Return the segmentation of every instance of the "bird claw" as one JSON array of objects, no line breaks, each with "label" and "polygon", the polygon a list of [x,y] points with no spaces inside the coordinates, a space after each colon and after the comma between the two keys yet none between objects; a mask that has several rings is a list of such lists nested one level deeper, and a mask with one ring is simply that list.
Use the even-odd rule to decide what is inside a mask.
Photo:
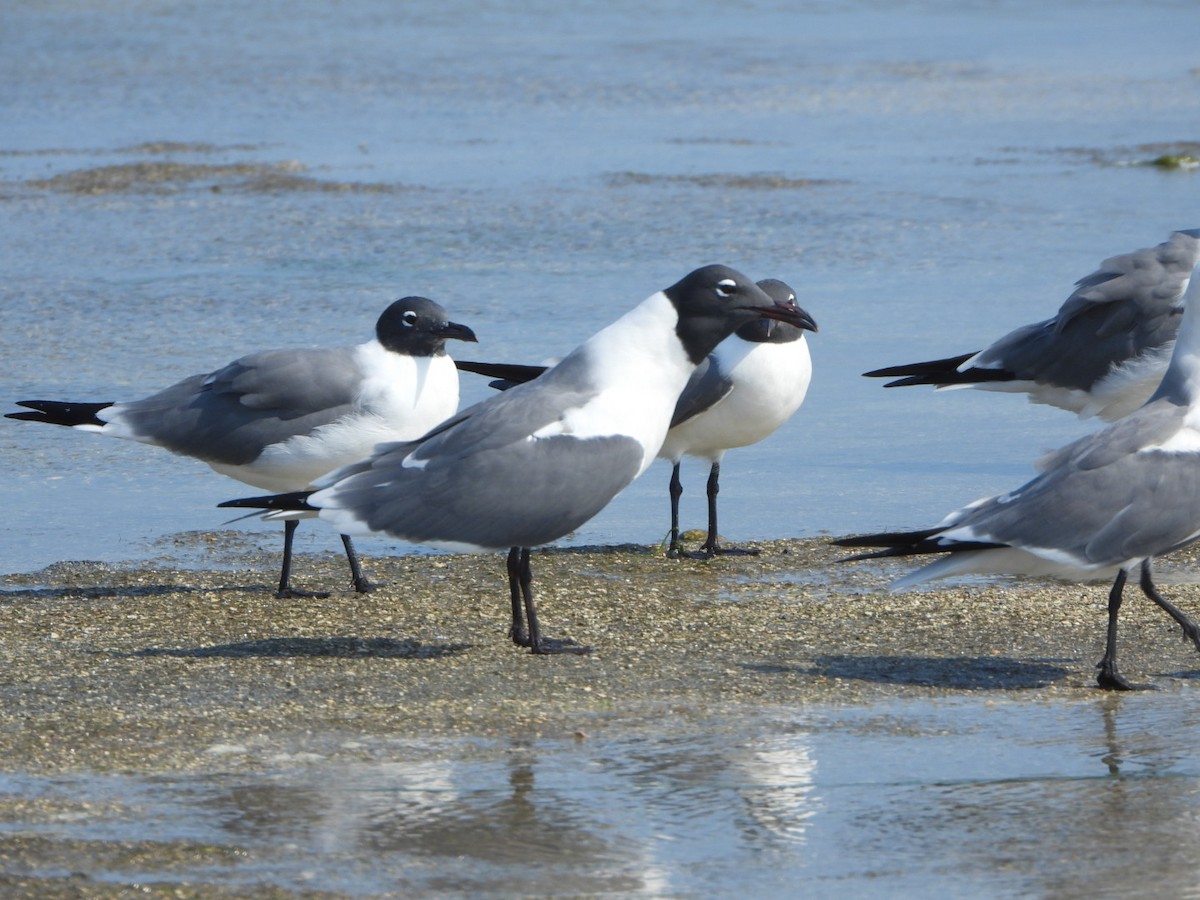
[{"label": "bird claw", "polygon": [[276,599],[290,599],[297,598],[324,599],[329,597],[330,593],[326,591],[314,591],[291,587],[277,591],[274,595]]},{"label": "bird claw", "polygon": [[591,654],[592,647],[577,644],[573,639],[555,639],[542,637],[535,642],[524,628],[519,631],[510,631],[509,636],[514,644],[529,649],[532,654],[539,655],[550,655],[566,653],[581,655]]},{"label": "bird claw", "polygon": [[705,545],[695,551],[685,551],[680,548],[674,548],[667,552],[667,558],[672,559],[685,558],[706,561],[718,556],[760,556],[760,550],[752,548],[728,547]]},{"label": "bird claw", "polygon": [[1185,642],[1190,640],[1197,650],[1200,651],[1200,627],[1192,623],[1190,628],[1187,624],[1182,626],[1182,637]]},{"label": "bird claw", "polygon": [[1135,691],[1154,690],[1153,685],[1136,685],[1128,681],[1119,673],[1115,664],[1106,659],[1097,664],[1098,673],[1097,682],[1102,689],[1116,691]]}]

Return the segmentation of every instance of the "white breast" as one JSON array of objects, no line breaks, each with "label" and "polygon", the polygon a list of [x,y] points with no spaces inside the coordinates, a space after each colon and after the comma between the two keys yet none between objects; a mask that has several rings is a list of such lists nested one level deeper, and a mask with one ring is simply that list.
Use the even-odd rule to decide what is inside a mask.
[{"label": "white breast", "polygon": [[246,466],[230,467],[213,464],[214,470],[268,490],[287,491],[307,489],[318,478],[336,468],[368,457],[379,442],[415,440],[456,412],[458,405],[458,373],[448,355],[418,358],[391,353],[373,341],[355,348],[364,379],[352,412],[331,423],[267,448],[254,462]]},{"label": "white breast", "polygon": [[793,415],[803,402],[811,381],[812,368],[809,350],[804,338],[784,344],[746,342],[734,337],[722,343],[716,351],[722,369],[730,375],[735,385],[728,395],[712,407],[671,429],[658,455],[675,461],[685,454],[716,460],[725,450],[757,443],[772,434]]}]

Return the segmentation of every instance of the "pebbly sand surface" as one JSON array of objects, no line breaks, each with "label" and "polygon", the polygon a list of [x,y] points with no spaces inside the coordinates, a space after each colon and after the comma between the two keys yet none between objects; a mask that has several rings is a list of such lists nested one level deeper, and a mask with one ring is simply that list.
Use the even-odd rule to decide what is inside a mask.
[{"label": "pebbly sand surface", "polygon": [[[870,701],[898,693],[991,690],[1094,691],[1094,665],[1102,653],[1107,590],[1102,586],[1012,581],[889,594],[883,588],[905,565],[835,564],[846,552],[817,539],[755,543],[762,555],[674,562],[645,546],[535,551],[534,582],[545,634],[589,645],[591,653],[534,656],[506,640],[509,611],[502,556],[410,556],[364,561],[380,588],[365,596],[349,591],[341,556],[301,557],[294,577],[297,586],[334,588],[327,598],[276,599],[270,586],[276,560],[267,554],[256,569],[223,571],[137,569],[87,563],[62,563],[31,576],[10,576],[2,601],[5,626],[0,633],[0,754],[9,768],[29,771],[194,769],[212,765],[211,746],[270,736],[284,746],[324,734],[455,735],[549,734],[614,727],[658,726],[663,711],[711,713],[727,707]],[[1172,622],[1130,585],[1121,617],[1121,667],[1132,681],[1194,669],[1197,659]],[[1192,565],[1195,557],[1179,554],[1158,566],[1165,593],[1194,615],[1200,614],[1200,586],[1173,584],[1172,571]]]},{"label": "pebbly sand surface", "polygon": [[[5,579],[0,647],[0,754],[6,774],[135,773],[142,775],[223,772],[261,765],[262,755],[224,753],[222,748],[267,745],[280,752],[318,752],[332,762],[354,759],[363,738],[548,736],[582,740],[593,734],[685,732],[752,709],[872,702],[889,697],[939,697],[983,690],[1036,700],[1054,692],[1094,697],[1094,665],[1102,653],[1106,588],[1013,580],[890,595],[883,586],[908,565],[834,564],[844,551],[812,539],[760,543],[761,556],[671,562],[657,548],[634,546],[536,551],[533,569],[544,631],[591,646],[587,655],[533,656],[507,641],[508,600],[502,556],[413,556],[365,559],[369,574],[384,585],[365,597],[347,590],[344,559],[332,553],[298,558],[294,584],[334,589],[326,599],[275,599],[271,586],[277,560],[269,552],[246,558],[246,568],[197,571],[71,563]],[[21,871],[77,870],[83,847],[18,830],[0,834],[0,889],[6,896],[123,897],[127,886],[19,875]],[[1169,619],[1131,587],[1122,615],[1121,670],[1135,682],[1194,675],[1198,659]],[[160,866],[169,848],[135,842],[89,842],[84,858],[89,869],[129,868],[144,851]],[[1200,586],[1181,584],[1197,562],[1187,551],[1158,565],[1165,594],[1194,615],[1200,614]],[[0,792],[0,822],[26,823],[64,811],[20,792]],[[223,888],[172,883],[137,889],[166,896],[235,896]],[[237,540],[222,532],[196,540]]]}]

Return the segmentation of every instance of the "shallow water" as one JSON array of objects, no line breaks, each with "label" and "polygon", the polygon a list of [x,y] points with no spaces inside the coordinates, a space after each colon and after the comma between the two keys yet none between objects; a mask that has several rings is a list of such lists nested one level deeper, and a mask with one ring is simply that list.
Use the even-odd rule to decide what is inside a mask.
[{"label": "shallow water", "polygon": [[[723,469],[722,528],[733,537],[760,538],[924,525],[977,496],[1009,488],[1029,476],[1031,459],[1091,426],[1014,397],[885,390],[858,375],[870,367],[974,349],[1013,327],[1051,314],[1078,279],[1107,256],[1163,241],[1172,229],[1195,226],[1196,174],[1136,165],[1189,138],[1199,102],[1190,34],[1200,15],[1189,3],[950,4],[946,3],[607,5],[603,11],[530,6],[356,3],[171,6],[9,3],[0,40],[5,129],[0,151],[3,332],[0,336],[9,398],[117,399],[138,396],[257,348],[357,342],[368,337],[378,312],[398,294],[432,295],[481,335],[473,356],[535,362],[561,354],[643,297],[712,260],[790,281],[823,330],[810,339],[817,373],[805,408],[769,442],[730,454]],[[246,490],[197,464],[147,448],[3,420],[0,447],[11,474],[0,486],[0,571],[27,571],[63,558],[142,559],[161,536],[216,527],[228,518],[212,506]],[[657,541],[665,531],[667,465],[661,462],[575,537],[578,542]],[[703,524],[703,465],[685,470],[685,523]],[[331,536],[304,528],[305,548],[328,548]],[[485,385],[466,382],[465,400],[487,396]]]},{"label": "shallow water", "polygon": [[[1195,822],[1200,775],[1193,737],[1200,711],[1190,694],[1175,692],[1078,700],[1021,698],[984,692],[982,697],[900,701],[866,707],[767,710],[746,720],[680,721],[674,734],[581,735],[563,740],[344,740],[337,746],[216,745],[207,752],[230,763],[226,775],[8,777],[0,780],[0,791],[35,798],[44,811],[36,822],[6,822],[52,844],[138,840],[129,862],[90,869],[91,878],[145,883],[178,881],[236,887],[268,885],[357,896],[372,894],[462,896],[916,896],[936,892],[954,896],[1191,896],[1196,891]],[[355,755],[359,762],[330,764],[332,752]],[[53,874],[49,864],[24,874]]]},{"label": "shallow water", "polygon": [[[723,469],[722,531],[746,539],[924,526],[965,502],[1021,483],[1037,454],[1093,427],[1011,396],[886,391],[858,374],[872,367],[974,350],[1015,326],[1046,317],[1102,258],[1164,241],[1172,229],[1195,227],[1200,174],[1143,164],[1196,138],[1199,7],[1187,2],[956,2],[571,4],[234,2],[160,4],[15,1],[0,12],[0,308],[7,397],[102,400],[136,397],[257,348],[360,342],[389,301],[410,292],[433,296],[481,337],[471,356],[529,363],[560,355],[651,292],[709,261],[788,280],[822,329],[810,339],[816,374],[805,408],[769,442],[729,454]],[[91,797],[117,813],[8,826],[60,837],[196,842],[246,851],[198,869],[193,861],[113,872],[114,879],[179,878],[365,893],[388,890],[452,894],[839,895],[1075,896],[1195,893],[1195,700],[1186,684],[1169,693],[1079,701],[982,696],[815,710],[776,710],[706,729],[548,741],[366,746],[361,766],[324,767],[322,748],[213,748],[264,757],[262,775],[3,777],[7,795]],[[0,572],[31,572],[61,559],[168,560],[177,567],[220,565],[189,533],[219,528],[229,517],[214,505],[247,490],[198,464],[151,449],[0,419]],[[654,543],[666,532],[666,465],[660,462],[571,541]],[[703,466],[685,466],[685,526],[703,524]],[[311,524],[300,530],[302,550],[336,547],[334,536]],[[413,549],[378,539],[360,544],[366,555]],[[276,533],[243,523],[248,540],[270,546]],[[486,397],[485,385],[464,381],[464,401]]]}]

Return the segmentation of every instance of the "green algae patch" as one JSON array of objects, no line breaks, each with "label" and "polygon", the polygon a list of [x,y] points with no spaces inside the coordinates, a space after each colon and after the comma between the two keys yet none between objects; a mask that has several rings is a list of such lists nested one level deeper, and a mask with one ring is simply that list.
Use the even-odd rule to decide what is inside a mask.
[{"label": "green algae patch", "polygon": [[1160,169],[1191,169],[1200,167],[1200,157],[1189,154],[1163,154],[1151,160],[1149,164]]},{"label": "green algae patch", "polygon": [[351,193],[387,193],[401,189],[394,184],[334,181],[312,177],[303,164],[293,161],[269,163],[198,163],[167,160],[149,160],[101,166],[67,172],[47,178],[28,181],[25,185],[35,189],[85,196],[149,193],[168,194],[196,188],[209,191],[236,190],[261,193],[316,192]]}]

